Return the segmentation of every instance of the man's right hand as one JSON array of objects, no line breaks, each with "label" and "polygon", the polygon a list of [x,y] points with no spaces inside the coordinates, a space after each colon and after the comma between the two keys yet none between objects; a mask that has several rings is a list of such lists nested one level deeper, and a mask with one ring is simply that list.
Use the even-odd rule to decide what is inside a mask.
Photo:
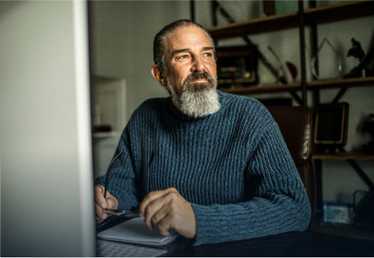
[{"label": "man's right hand", "polygon": [[115,197],[107,191],[105,198],[104,196],[105,190],[104,186],[100,185],[96,185],[98,186],[95,186],[95,202],[96,216],[97,222],[100,222],[106,219],[109,215],[106,211],[106,209],[117,209],[118,207],[118,201],[116,197]]}]

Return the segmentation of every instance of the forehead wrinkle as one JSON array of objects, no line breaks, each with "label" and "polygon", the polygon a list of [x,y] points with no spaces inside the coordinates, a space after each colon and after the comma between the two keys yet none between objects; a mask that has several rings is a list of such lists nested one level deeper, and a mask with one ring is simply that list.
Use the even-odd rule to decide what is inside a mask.
[{"label": "forehead wrinkle", "polygon": [[184,52],[189,52],[192,50],[188,48],[183,48],[185,49],[177,49],[172,51],[171,54],[172,56],[179,53]]},{"label": "forehead wrinkle", "polygon": [[187,28],[197,28],[206,38],[208,42],[209,40],[210,46],[207,47],[212,47],[214,50],[214,43],[212,39],[208,33],[196,25],[190,24],[191,25],[187,25],[179,27],[165,35],[164,40],[164,45],[166,48],[166,49],[170,48],[169,44],[172,37],[174,40],[174,42],[179,43],[182,41],[183,37],[173,37],[178,31]]}]

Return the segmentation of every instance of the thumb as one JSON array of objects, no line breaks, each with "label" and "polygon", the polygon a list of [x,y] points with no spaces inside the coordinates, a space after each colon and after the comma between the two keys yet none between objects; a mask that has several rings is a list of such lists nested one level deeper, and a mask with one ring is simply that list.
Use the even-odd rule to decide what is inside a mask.
[{"label": "thumb", "polygon": [[96,186],[95,189],[95,196],[96,202],[101,208],[106,209],[107,207],[107,201],[105,197],[104,199],[104,188],[101,186]]}]

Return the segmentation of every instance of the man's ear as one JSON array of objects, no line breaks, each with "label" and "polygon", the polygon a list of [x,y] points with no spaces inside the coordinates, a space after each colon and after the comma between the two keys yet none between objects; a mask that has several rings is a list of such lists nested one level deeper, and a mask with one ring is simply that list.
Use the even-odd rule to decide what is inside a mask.
[{"label": "man's ear", "polygon": [[163,76],[162,77],[161,71],[158,65],[154,64],[153,63],[151,70],[152,75],[155,80],[159,81],[161,85],[165,86],[165,82]]}]

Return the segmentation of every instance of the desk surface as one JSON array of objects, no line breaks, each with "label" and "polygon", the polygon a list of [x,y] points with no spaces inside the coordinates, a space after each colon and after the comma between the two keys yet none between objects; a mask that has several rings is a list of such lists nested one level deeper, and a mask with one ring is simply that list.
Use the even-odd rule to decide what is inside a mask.
[{"label": "desk surface", "polygon": [[168,252],[167,256],[227,256],[232,257],[239,256],[374,256],[374,241],[354,239],[334,236],[311,232],[292,232],[271,236],[249,240],[245,240],[239,241],[193,247],[190,246],[185,248]]},{"label": "desk surface", "polygon": [[[308,232],[292,232],[276,235],[253,239],[207,245],[196,246],[192,246],[183,241],[179,241],[168,248],[169,250],[165,256],[219,256],[223,257],[259,256],[317,256],[370,256],[374,257],[374,240],[365,240],[342,237],[307,231]],[[121,222],[125,219],[118,217],[113,219],[97,228],[98,232]]]}]

